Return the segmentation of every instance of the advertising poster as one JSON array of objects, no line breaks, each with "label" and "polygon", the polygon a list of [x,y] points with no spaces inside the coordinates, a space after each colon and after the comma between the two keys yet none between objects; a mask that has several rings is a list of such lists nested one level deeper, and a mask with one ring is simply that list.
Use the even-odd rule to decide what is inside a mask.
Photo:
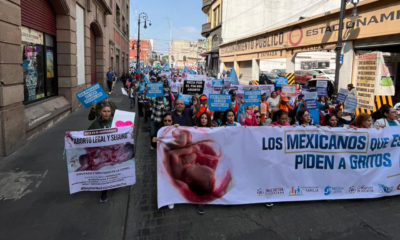
[{"label": "advertising poster", "polygon": [[224,111],[230,108],[231,102],[231,95],[227,94],[209,94],[208,102],[209,106],[209,109],[212,111]]},{"label": "advertising poster", "polygon": [[147,84],[148,89],[146,93],[146,96],[151,98],[156,97],[163,97],[164,95],[163,83],[159,82],[160,83],[153,83]]},{"label": "advertising poster", "polygon": [[375,92],[375,85],[377,81],[378,71],[378,53],[370,53],[357,55],[356,58],[357,74],[356,72],[357,80],[357,87],[356,85],[357,93],[357,97],[358,107],[373,110],[375,98],[374,96]]},{"label": "advertising poster", "polygon": [[113,128],[82,131],[66,132],[65,137],[65,147],[68,173],[70,194],[82,191],[100,191],[123,187],[135,184],[136,179],[135,174],[135,167],[134,136],[133,127],[122,127],[120,128]]},{"label": "advertising poster", "polygon": [[76,93],[76,96],[85,108],[89,108],[92,104],[96,104],[102,101],[108,97],[102,88],[99,83],[97,83],[80,92]]},{"label": "advertising poster", "polygon": [[[159,143],[157,147],[157,172],[158,208],[171,204],[212,204],[231,205],[276,202],[345,199],[375,198],[399,195],[400,169],[399,165],[400,153],[400,138],[398,134],[400,127],[393,127],[381,129],[355,129],[298,126],[300,127],[261,127],[209,128],[164,127],[158,133]],[[386,144],[380,144],[381,139],[385,139]]]}]

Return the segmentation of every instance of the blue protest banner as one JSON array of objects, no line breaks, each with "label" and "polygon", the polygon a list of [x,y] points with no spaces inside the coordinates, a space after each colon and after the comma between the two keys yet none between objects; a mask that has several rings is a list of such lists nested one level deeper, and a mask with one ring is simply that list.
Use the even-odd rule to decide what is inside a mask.
[{"label": "blue protest banner", "polygon": [[209,103],[209,109],[212,111],[224,111],[230,108],[231,100],[231,95],[227,94],[209,94],[208,105]]},{"label": "blue protest banner", "polygon": [[275,83],[276,87],[282,87],[282,85],[288,85],[288,79],[285,77],[276,77],[275,81],[276,79],[276,81]]},{"label": "blue protest banner", "polygon": [[306,105],[306,106],[308,110],[314,109],[318,109],[317,100],[318,97],[317,92],[303,92]]},{"label": "blue protest banner", "polygon": [[342,89],[344,88],[340,89],[337,96],[336,101],[340,103],[344,103],[349,93],[350,92],[346,89]]},{"label": "blue protest banner", "polygon": [[212,86],[215,87],[222,87],[223,85],[223,79],[213,79],[212,82]]},{"label": "blue protest banner", "polygon": [[190,101],[191,101],[193,96],[192,95],[188,95],[180,93],[179,94],[177,99],[179,100],[183,100],[185,105],[190,105]]},{"label": "blue protest banner", "polygon": [[250,106],[260,106],[261,92],[260,90],[245,90],[244,93],[244,98],[245,102],[244,105],[245,107]]},{"label": "blue protest banner", "polygon": [[81,103],[82,103],[85,108],[89,108],[92,104],[96,104],[102,101],[108,97],[102,88],[99,83],[97,83],[87,88],[80,92],[76,93],[76,96]]},{"label": "blue protest banner", "polygon": [[327,95],[327,83],[328,85],[327,81],[323,81],[319,80],[319,82],[318,80],[316,84],[316,88],[318,95],[318,97],[323,97]]},{"label": "blue protest banner", "polygon": [[357,106],[357,98],[351,97],[348,96],[346,99],[344,107],[344,111],[347,112],[351,112],[355,111],[355,110]]},{"label": "blue protest banner", "polygon": [[164,96],[163,83],[159,82],[161,83],[151,83],[147,85],[148,89],[146,93],[146,96],[149,97],[162,97]]}]

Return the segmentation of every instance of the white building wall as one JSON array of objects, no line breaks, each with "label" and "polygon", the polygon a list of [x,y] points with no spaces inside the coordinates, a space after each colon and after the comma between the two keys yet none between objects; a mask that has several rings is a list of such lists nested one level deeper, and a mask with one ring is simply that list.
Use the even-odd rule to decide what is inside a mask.
[{"label": "white building wall", "polygon": [[294,22],[298,21],[300,17],[310,17],[339,8],[341,0],[256,0],[246,1],[240,0],[223,0],[222,7],[222,38],[224,43],[247,37],[248,36],[264,32],[270,29],[282,26]]}]

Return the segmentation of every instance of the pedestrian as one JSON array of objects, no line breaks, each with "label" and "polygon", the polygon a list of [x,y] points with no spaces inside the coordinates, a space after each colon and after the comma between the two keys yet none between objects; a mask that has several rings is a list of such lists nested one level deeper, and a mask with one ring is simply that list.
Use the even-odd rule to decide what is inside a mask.
[{"label": "pedestrian", "polygon": [[210,128],[211,126],[211,119],[210,115],[209,115],[205,112],[203,112],[200,116],[197,122],[197,127],[206,127]]},{"label": "pedestrian", "polygon": [[194,123],[193,118],[194,110],[190,108],[185,108],[185,105],[183,99],[177,99],[175,102],[175,109],[172,113],[173,122],[174,124],[178,124],[180,126],[193,126]]},{"label": "pedestrian", "polygon": [[256,125],[254,126],[263,126],[262,117],[262,116],[259,110],[255,110],[254,113],[254,114],[256,121]]},{"label": "pedestrian", "polygon": [[114,116],[115,111],[117,108],[116,104],[108,100],[110,99],[107,98],[102,101],[96,104],[92,104],[90,110],[88,117],[88,121],[89,119],[91,121],[99,118],[101,114],[101,110],[104,105],[109,105],[111,108],[111,116]]},{"label": "pedestrian", "polygon": [[353,113],[352,118],[351,120],[347,120],[342,117],[343,113],[341,109],[340,108],[336,108],[332,110],[332,114],[333,114],[336,116],[337,120],[337,127],[344,127],[345,123],[347,125],[351,124],[354,119],[354,115]]},{"label": "pedestrian", "polygon": [[353,122],[352,126],[350,127],[355,128],[371,128],[372,124],[372,118],[369,114],[363,113],[362,113],[358,115]]},{"label": "pedestrian", "polygon": [[288,113],[293,110],[293,108],[289,103],[289,99],[285,96],[281,96],[280,99],[279,109],[286,112],[287,113]]},{"label": "pedestrian", "polygon": [[107,85],[109,90],[109,94],[111,94],[112,90],[112,87],[115,74],[112,70],[112,68],[110,67],[108,72],[106,74],[107,81]]},{"label": "pedestrian", "polygon": [[310,116],[310,114],[308,110],[299,110],[296,115],[296,125],[299,126],[308,126],[313,125],[312,120]]},{"label": "pedestrian", "polygon": [[225,111],[225,113],[222,125],[225,126],[242,126],[239,123],[234,121],[235,117],[234,111],[231,109],[229,109]]},{"label": "pedestrian", "polygon": [[212,120],[212,126],[214,127],[218,127],[222,126],[222,122],[224,117],[224,112],[222,111],[215,111],[214,114],[214,116]]},{"label": "pedestrian", "polygon": [[337,117],[333,114],[327,114],[324,118],[324,120],[322,124],[322,126],[328,126],[326,127],[332,128],[337,127],[337,121],[338,123]]},{"label": "pedestrian", "polygon": [[129,91],[130,105],[131,110],[134,106],[135,108],[135,89],[133,84],[131,84],[129,88]]},{"label": "pedestrian", "polygon": [[[111,107],[109,104],[105,104],[101,106],[100,113],[100,117],[93,122],[91,124],[88,129],[89,130],[98,129],[111,128],[113,118],[112,117],[111,111]],[[102,203],[107,202],[108,198],[107,197],[107,190],[103,191],[102,190],[100,197],[100,202]]]},{"label": "pedestrian", "polygon": [[269,117],[269,112],[270,112],[268,103],[266,99],[266,95],[264,92],[261,96],[260,110],[261,118],[261,122],[262,124],[266,124],[266,122]]},{"label": "pedestrian", "polygon": [[[150,108],[151,113],[150,132],[150,136],[153,136],[156,130],[159,129],[162,123],[163,117],[166,113],[170,112],[170,106],[169,102],[166,97],[157,97],[152,100],[151,109]],[[151,150],[155,150],[154,149],[151,145]]]},{"label": "pedestrian", "polygon": [[397,114],[396,110],[389,105],[388,104],[384,104],[379,110],[379,113],[380,117],[374,124],[375,127],[380,127],[385,128],[383,127],[399,126],[400,124],[400,123],[397,119]]},{"label": "pedestrian", "polygon": [[275,127],[278,126],[280,127],[285,126],[290,126],[289,124],[288,113],[286,111],[282,110],[278,110],[278,111],[274,113],[273,117],[273,121],[269,126]]},{"label": "pedestrian", "polygon": [[211,116],[213,115],[212,111],[209,110],[208,105],[208,100],[206,95],[204,94],[200,96],[199,101],[196,101],[197,103],[195,107],[196,109],[196,118],[198,119],[200,115],[204,112],[205,112]]}]

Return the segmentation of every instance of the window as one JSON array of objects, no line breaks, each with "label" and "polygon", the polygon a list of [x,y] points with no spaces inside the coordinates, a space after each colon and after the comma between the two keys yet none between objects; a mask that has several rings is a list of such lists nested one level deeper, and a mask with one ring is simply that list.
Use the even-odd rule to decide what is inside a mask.
[{"label": "window", "polygon": [[58,90],[57,79],[55,70],[56,58],[55,60],[56,53],[55,39],[53,36],[24,27],[21,27],[22,33],[22,50],[23,66],[24,94],[24,103],[29,103],[48,97],[57,95],[57,88]]},{"label": "window", "polygon": [[218,25],[219,17],[219,8],[220,10],[219,6],[217,7],[213,10],[213,12],[214,16],[212,26],[213,28],[217,26]]},{"label": "window", "polygon": [[118,27],[120,27],[120,9],[118,5],[116,5],[116,16],[115,14],[116,20],[116,24],[117,22]]}]

